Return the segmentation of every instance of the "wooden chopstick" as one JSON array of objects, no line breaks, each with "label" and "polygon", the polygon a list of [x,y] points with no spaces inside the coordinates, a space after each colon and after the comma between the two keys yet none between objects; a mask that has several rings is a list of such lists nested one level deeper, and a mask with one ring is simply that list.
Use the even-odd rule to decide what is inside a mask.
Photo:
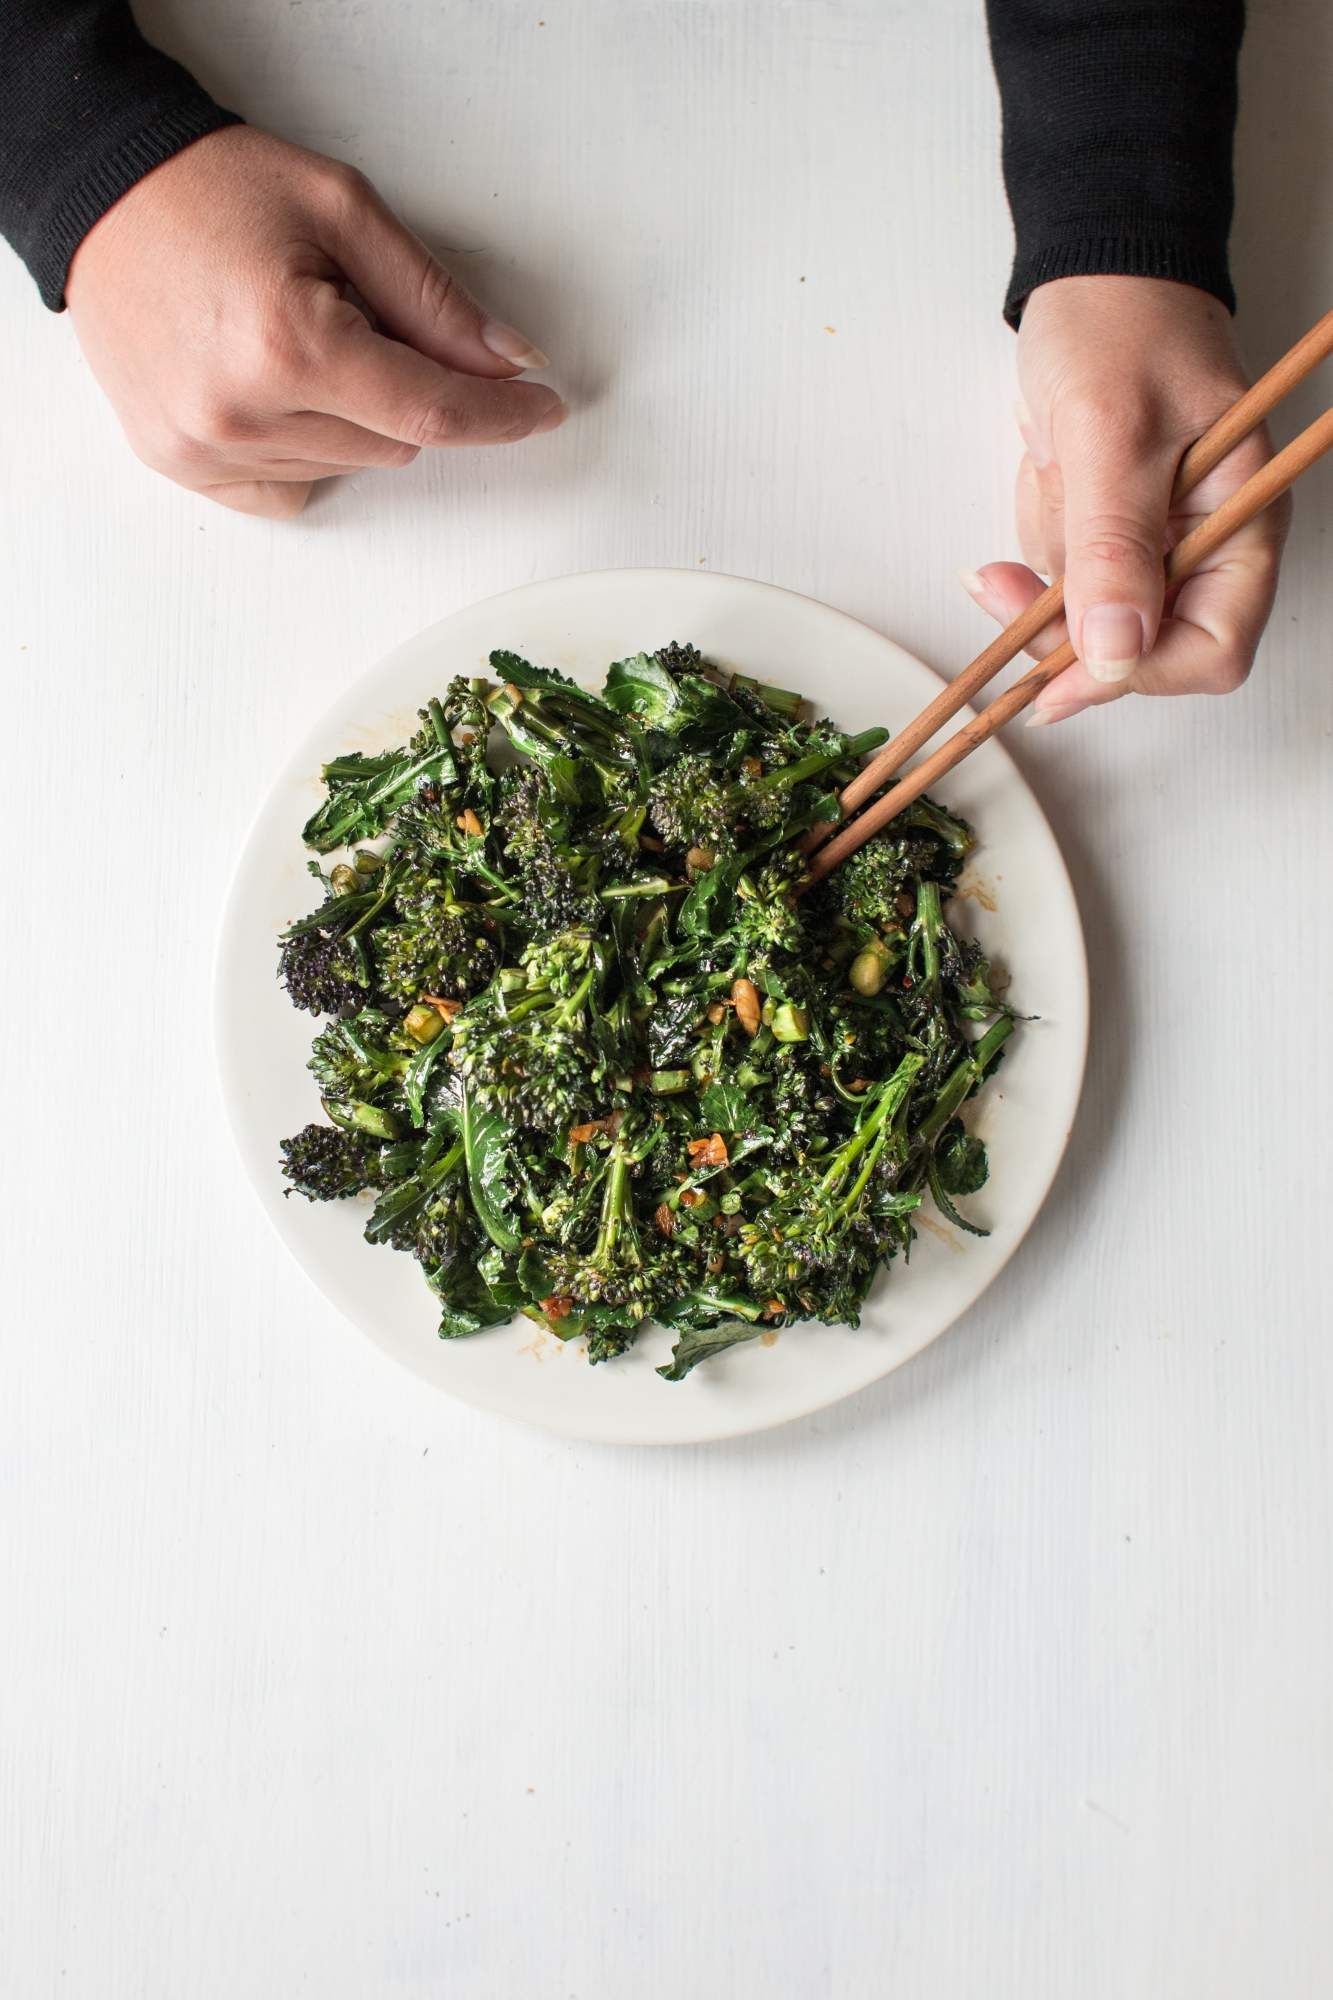
[{"label": "wooden chopstick", "polygon": [[[807,881],[822,879],[889,821],[1026,707],[1040,690],[1077,658],[1073,646],[1066,641],[1014,683],[891,789],[835,835],[811,859]],[[1170,552],[1165,565],[1167,588],[1177,585],[1234,533],[1288,489],[1317,459],[1333,448],[1333,410],[1329,409],[1192,529]]]},{"label": "wooden chopstick", "polygon": [[[839,798],[846,818],[885,785],[928,740],[1063,610],[1063,578],[1057,578],[911,721],[872,758],[842,792]],[[1333,309],[1327,313],[1214,424],[1183,456],[1173,490],[1173,503],[1187,494],[1275,409],[1279,402],[1333,352]],[[815,825],[800,841],[801,851],[811,854],[841,822],[826,821]]]}]

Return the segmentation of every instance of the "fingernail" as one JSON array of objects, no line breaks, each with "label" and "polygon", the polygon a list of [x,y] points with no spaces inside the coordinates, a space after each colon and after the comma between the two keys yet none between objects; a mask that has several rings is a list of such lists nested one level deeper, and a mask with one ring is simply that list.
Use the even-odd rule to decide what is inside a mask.
[{"label": "fingernail", "polygon": [[569,414],[569,406],[560,399],[534,425],[530,435],[536,436],[553,430],[563,424]]},{"label": "fingernail", "polygon": [[978,572],[964,568],[957,571],[958,580],[967,593],[979,604],[983,602],[986,594],[986,586],[985,581]]},{"label": "fingernail", "polygon": [[1051,725],[1082,712],[1089,704],[1075,701],[1061,704],[1053,704],[1045,708],[1036,708],[1029,716],[1025,725],[1028,729]]},{"label": "fingernail", "polygon": [[1013,404],[1014,416],[1028,455],[1036,469],[1040,470],[1050,462],[1050,454],[1041,443],[1029,409],[1021,399]]},{"label": "fingernail", "polygon": [[1132,606],[1120,604],[1097,604],[1085,611],[1082,622],[1080,652],[1083,662],[1092,678],[1104,683],[1115,683],[1129,678],[1136,669],[1143,649],[1144,629],[1141,613]]},{"label": "fingernail", "polygon": [[544,369],[550,365],[548,357],[515,328],[494,318],[487,318],[481,325],[480,336],[484,344],[499,357],[514,366],[524,369]]}]

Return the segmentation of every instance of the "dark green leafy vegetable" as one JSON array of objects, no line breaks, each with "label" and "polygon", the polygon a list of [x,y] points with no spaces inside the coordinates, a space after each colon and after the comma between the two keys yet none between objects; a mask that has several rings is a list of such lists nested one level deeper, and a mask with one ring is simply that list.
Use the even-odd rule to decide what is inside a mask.
[{"label": "dark green leafy vegetable", "polygon": [[279,971],[295,1004],[324,1016],[309,1062],[327,1117],[282,1144],[288,1187],[318,1201],[373,1194],[366,1237],[416,1256],[440,1305],[440,1337],[461,1338],[524,1312],[598,1361],[621,1354],[648,1318],[673,1329],[672,1382],[724,1349],[796,1320],[854,1324],[876,1272],[913,1243],[913,1215],[927,1194],[961,1228],[974,1228],[956,1206],[986,1182],[986,1150],[958,1115],[1000,1060],[1015,1019],[981,950],[949,927],[945,906],[975,835],[965,822],[924,798],[807,895],[796,835],[821,818],[884,730],[849,736],[826,720],[805,721],[799,695],[714,670],[692,647],[674,644],[614,663],[601,696],[507,651],[491,655],[494,680],[456,680],[423,710],[418,734],[399,750],[339,757],[325,768],[326,797],[304,832],[319,853],[363,842],[320,879],[325,899],[281,938]]}]

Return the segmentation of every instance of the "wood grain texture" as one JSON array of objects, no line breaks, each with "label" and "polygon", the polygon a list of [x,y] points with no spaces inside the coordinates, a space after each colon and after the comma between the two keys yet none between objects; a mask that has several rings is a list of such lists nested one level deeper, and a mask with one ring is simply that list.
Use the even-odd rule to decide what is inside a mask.
[{"label": "wood grain texture", "polygon": [[[1331,677],[1329,470],[1304,481],[1280,605],[1251,687],[1228,702],[1128,703],[1016,747],[1066,845],[1090,934],[1096,1010],[1089,1087],[1063,1175],[1025,1249],[968,1319],[898,1377],[834,1412],[756,1441],[691,1453],[579,1449],[513,1430],[431,1396],[334,1319],[268,1235],[232,1157],[212,1085],[208,986],[215,916],[247,817],[309,712],[394,642],[456,605],[533,576],[598,565],[699,562],[805,589],[871,620],[946,667],[985,637],[953,571],[1010,551],[1011,341],[998,316],[1010,241],[996,173],[997,123],[978,4],[665,0],[439,7],[430,0],[158,0],[143,16],[229,103],[366,168],[492,304],[548,347],[578,419],[526,453],[455,456],[345,482],[286,529],[227,516],[162,485],[129,458],[72,342],[5,259],[0,567],[10,808],[5,870],[0,1458],[0,1961],[23,2000],[273,2000],[274,1995],[673,2000],[683,1993],[847,2000],[1232,2000],[1323,1991],[1330,1959],[1333,1618],[1327,1257]],[[1317,0],[1251,7],[1235,260],[1253,361],[1270,361],[1333,295],[1330,16]],[[1326,401],[1306,385],[1284,437]]]}]

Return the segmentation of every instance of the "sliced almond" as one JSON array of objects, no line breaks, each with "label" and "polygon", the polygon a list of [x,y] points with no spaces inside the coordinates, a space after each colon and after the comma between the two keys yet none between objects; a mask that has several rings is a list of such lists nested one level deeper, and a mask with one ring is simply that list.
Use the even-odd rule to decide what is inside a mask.
[{"label": "sliced almond", "polygon": [[752,981],[744,976],[733,981],[731,989],[731,998],[738,1019],[747,1035],[753,1037],[758,1031],[761,1021],[762,1005],[758,989]]},{"label": "sliced almond", "polygon": [[568,1136],[570,1142],[576,1144],[584,1144],[599,1133],[616,1134],[621,1123],[623,1114],[616,1110],[604,1116],[576,1126],[570,1129]]},{"label": "sliced almond", "polygon": [[696,1166],[725,1166],[729,1159],[727,1146],[720,1133],[715,1132],[708,1137],[687,1141],[687,1149],[692,1160]]}]

